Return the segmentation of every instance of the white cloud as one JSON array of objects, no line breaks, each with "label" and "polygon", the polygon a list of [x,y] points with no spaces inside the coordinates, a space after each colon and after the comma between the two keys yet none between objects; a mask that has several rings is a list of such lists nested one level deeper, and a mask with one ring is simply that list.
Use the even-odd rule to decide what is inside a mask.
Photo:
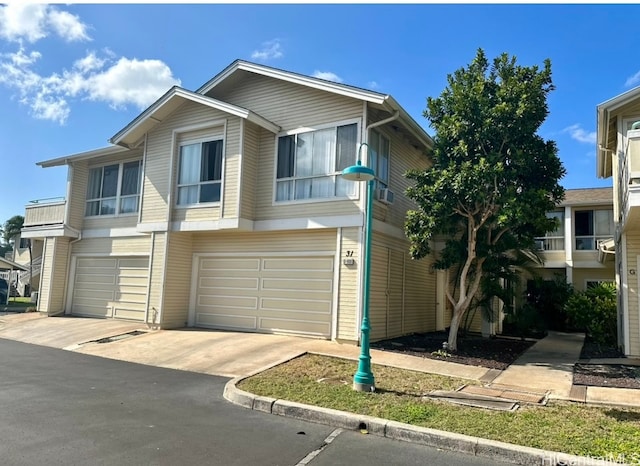
[{"label": "white cloud", "polygon": [[264,42],[261,49],[254,51],[251,55],[252,59],[265,61],[273,59],[281,58],[283,56],[282,47],[279,39],[275,39],[270,41]]},{"label": "white cloud", "polygon": [[329,81],[340,83],[344,80],[333,72],[320,71],[316,70],[313,74],[313,77]]},{"label": "white cloud", "polygon": [[76,98],[104,102],[115,108],[122,108],[132,104],[142,110],[152,103],[172,86],[180,84],[180,80],[174,77],[169,67],[160,60],[141,60],[122,57],[115,62],[109,58],[100,58],[93,52],[88,53],[85,57],[76,61],[71,69],[45,76],[40,75],[32,69],[41,56],[39,52],[26,53],[22,47],[18,52],[0,57],[0,83],[17,91],[19,101],[30,107],[33,117],[65,124],[70,112],[70,100]]},{"label": "white cloud", "polygon": [[379,84],[375,81],[371,81],[367,83],[367,87],[370,89],[377,89],[379,88]]},{"label": "white cloud", "polygon": [[9,41],[21,43],[25,41],[33,43],[54,33],[66,41],[90,40],[87,31],[87,26],[75,15],[44,4],[12,3],[5,6],[0,6],[0,37]]},{"label": "white cloud", "polygon": [[575,124],[566,128],[561,132],[570,134],[571,138],[579,142],[583,143],[596,144],[596,132],[588,132],[582,128],[581,128],[579,124]]},{"label": "white cloud", "polygon": [[631,76],[626,80],[625,85],[627,87],[631,87],[639,83],[640,83],[640,71],[639,71],[632,76]]}]

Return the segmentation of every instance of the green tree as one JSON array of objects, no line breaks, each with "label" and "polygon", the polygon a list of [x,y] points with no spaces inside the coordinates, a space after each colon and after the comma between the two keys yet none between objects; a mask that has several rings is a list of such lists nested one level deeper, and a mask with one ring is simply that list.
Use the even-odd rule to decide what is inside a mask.
[{"label": "green tree", "polygon": [[6,221],[2,227],[2,233],[5,243],[11,243],[16,237],[20,235],[24,222],[24,217],[20,215],[15,215]]},{"label": "green tree", "polygon": [[456,351],[459,325],[480,287],[486,267],[492,269],[513,250],[535,250],[534,238],[554,229],[556,220],[546,218],[546,213],[554,209],[563,197],[565,190],[558,184],[565,172],[554,141],[546,141],[536,133],[548,115],[547,96],[553,89],[550,60],[545,60],[542,70],[537,66],[525,67],[516,64],[516,58],[503,53],[490,64],[481,48],[470,65],[448,76],[448,85],[438,98],[428,98],[424,115],[435,129],[433,165],[424,171],[409,171],[406,176],[415,182],[406,194],[417,203],[417,209],[408,213],[405,229],[411,244],[412,257],[418,259],[430,255],[434,241],[444,241],[444,246],[436,255],[435,268],[452,271],[456,280],[455,293],[447,292],[447,297],[453,308],[448,344],[451,350]]}]

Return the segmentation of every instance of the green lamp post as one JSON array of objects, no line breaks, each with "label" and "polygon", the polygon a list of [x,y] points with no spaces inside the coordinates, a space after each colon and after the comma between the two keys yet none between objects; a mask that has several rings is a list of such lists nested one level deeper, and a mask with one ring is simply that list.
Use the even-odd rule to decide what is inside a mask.
[{"label": "green lamp post", "polygon": [[363,166],[360,157],[360,153],[363,146],[369,146],[363,142],[358,149],[358,159],[356,165],[345,168],[342,173],[342,178],[352,181],[367,182],[366,216],[365,237],[364,262],[362,319],[361,326],[361,350],[359,358],[358,369],[354,376],[353,389],[357,391],[370,392],[375,391],[375,380],[371,368],[370,346],[369,339],[370,330],[369,309],[370,283],[371,255],[372,223],[372,204],[375,173],[373,169]]}]

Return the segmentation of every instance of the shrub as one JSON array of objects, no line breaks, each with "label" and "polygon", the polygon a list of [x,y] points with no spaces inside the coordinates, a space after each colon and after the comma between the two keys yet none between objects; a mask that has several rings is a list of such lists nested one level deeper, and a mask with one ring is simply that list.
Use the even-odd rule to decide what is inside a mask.
[{"label": "shrub", "polygon": [[565,309],[572,325],[584,331],[597,343],[607,345],[616,346],[617,338],[617,323],[616,290],[615,285],[610,283],[602,283],[598,285],[581,292],[577,292],[570,297],[565,307]]}]

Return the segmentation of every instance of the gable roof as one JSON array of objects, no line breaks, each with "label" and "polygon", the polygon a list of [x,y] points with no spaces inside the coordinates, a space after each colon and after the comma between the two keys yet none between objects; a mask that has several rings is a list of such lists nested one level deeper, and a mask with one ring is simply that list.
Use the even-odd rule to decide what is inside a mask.
[{"label": "gable roof", "polygon": [[216,87],[229,80],[239,73],[244,72],[249,72],[324,91],[380,105],[387,108],[392,113],[399,112],[399,119],[414,137],[427,147],[432,148],[433,140],[428,134],[398,103],[391,95],[381,93],[308,76],[242,60],[236,60],[198,89],[195,93],[207,94]]},{"label": "gable roof", "polygon": [[612,176],[611,158],[608,146],[608,132],[611,113],[634,100],[640,98],[640,86],[625,92],[602,103],[597,106],[597,151],[596,176],[600,178],[606,178]]},{"label": "gable roof", "polygon": [[605,187],[603,188],[591,188],[569,189],[565,190],[565,195],[563,200],[559,205],[566,206],[593,205],[613,205],[613,187]]},{"label": "gable roof", "polygon": [[279,126],[249,110],[197,93],[192,92],[182,88],[174,86],[124,128],[108,141],[113,144],[131,148],[139,144],[146,133],[165,119],[180,105],[186,101],[195,102],[250,121],[274,133],[280,130]]}]

